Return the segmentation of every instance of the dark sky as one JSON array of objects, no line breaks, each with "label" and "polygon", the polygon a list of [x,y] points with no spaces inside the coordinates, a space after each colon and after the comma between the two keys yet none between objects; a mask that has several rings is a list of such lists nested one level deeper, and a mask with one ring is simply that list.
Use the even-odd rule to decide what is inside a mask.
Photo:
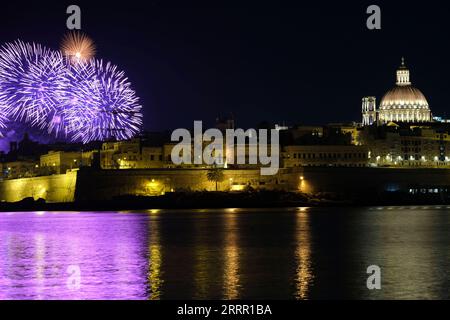
[{"label": "dark sky", "polygon": [[[342,121],[360,120],[361,98],[366,95],[375,95],[378,99],[395,83],[395,71],[404,55],[411,72],[412,81],[426,96],[434,115],[450,114],[448,94],[450,66],[450,10],[445,1],[422,1],[416,4],[410,1],[335,1],[329,2],[307,1],[286,2],[204,1],[141,1],[127,0],[119,3],[91,1],[87,2],[61,1],[54,3],[43,1],[8,1],[1,4],[0,39],[2,43],[18,39],[39,42],[56,49],[66,29],[66,6],[77,3],[82,8],[82,28],[96,43],[98,57],[111,61],[125,71],[141,99],[144,109],[145,128],[153,131],[183,127],[191,127],[194,120],[203,120],[210,126],[218,114],[226,115],[233,111],[239,127],[252,127],[262,121],[313,124]],[[371,4],[379,4],[382,14],[382,30],[371,31],[366,28],[366,7]]]}]

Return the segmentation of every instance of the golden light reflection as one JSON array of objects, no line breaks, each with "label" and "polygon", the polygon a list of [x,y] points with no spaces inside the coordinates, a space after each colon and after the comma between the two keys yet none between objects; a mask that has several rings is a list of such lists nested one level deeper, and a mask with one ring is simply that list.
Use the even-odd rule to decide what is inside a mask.
[{"label": "golden light reflection", "polygon": [[162,257],[160,241],[159,222],[157,219],[150,220],[149,259],[149,265],[148,280],[150,292],[149,299],[152,300],[159,300],[161,297],[161,288],[163,283],[161,271],[161,267]]},{"label": "golden light reflection", "polygon": [[314,276],[312,271],[311,246],[310,214],[306,208],[299,208],[296,221],[297,225],[296,239],[297,241],[296,257],[297,261],[296,278],[296,299],[307,299],[309,294],[310,289],[314,279]]},{"label": "golden light reflection", "polygon": [[239,297],[240,282],[239,273],[239,251],[237,229],[237,216],[234,214],[230,214],[225,217],[224,225],[226,232],[225,240],[224,257],[224,281],[223,286],[225,299],[238,299]]}]

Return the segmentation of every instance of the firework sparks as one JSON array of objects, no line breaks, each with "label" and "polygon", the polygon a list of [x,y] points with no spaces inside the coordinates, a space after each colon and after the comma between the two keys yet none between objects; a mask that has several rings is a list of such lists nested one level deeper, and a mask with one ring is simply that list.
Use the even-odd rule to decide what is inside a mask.
[{"label": "firework sparks", "polygon": [[85,62],[90,60],[94,57],[95,53],[95,46],[93,41],[89,37],[82,33],[73,31],[68,33],[65,35],[61,44],[61,50],[66,57],[72,62]]},{"label": "firework sparks", "polygon": [[72,141],[80,141],[85,143],[95,140],[115,139],[121,140],[130,138],[140,131],[142,124],[142,115],[138,97],[128,81],[123,71],[118,70],[114,65],[93,59],[82,63],[68,63],[59,51],[50,50],[38,44],[31,44],[17,41],[4,45],[0,50],[0,129],[5,128],[5,122],[10,121],[27,126],[37,127],[41,130],[57,137],[62,135]]},{"label": "firework sparks", "polygon": [[3,106],[3,110],[11,119],[25,122],[38,127],[43,128],[47,125],[48,117],[57,111],[58,105],[60,100],[60,96],[64,90],[67,70],[62,55],[59,53],[48,49],[38,44],[25,43],[21,41],[17,41],[3,46],[0,51],[0,102]]},{"label": "firework sparks", "polygon": [[72,140],[76,141],[80,140],[86,143],[95,140],[115,139],[120,140],[127,139],[133,136],[139,131],[142,124],[142,119],[141,108],[139,100],[127,79],[123,71],[119,71],[115,65],[101,61],[92,60],[88,65],[82,65],[74,66],[71,73],[74,81],[69,82],[74,85],[70,91],[71,98],[68,100],[74,102],[70,108],[66,108],[65,116],[67,120],[69,133],[72,134]]}]

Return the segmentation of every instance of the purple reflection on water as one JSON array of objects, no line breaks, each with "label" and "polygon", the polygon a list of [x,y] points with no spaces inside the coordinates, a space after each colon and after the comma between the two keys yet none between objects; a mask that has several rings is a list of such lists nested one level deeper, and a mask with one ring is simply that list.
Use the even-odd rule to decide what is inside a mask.
[{"label": "purple reflection on water", "polygon": [[[149,257],[148,224],[149,220],[147,214],[136,214],[132,215],[113,213],[24,212],[25,213],[0,213],[0,299],[144,299],[151,298],[148,287]],[[79,290],[73,281],[75,274],[67,273],[75,267],[80,269]]]}]

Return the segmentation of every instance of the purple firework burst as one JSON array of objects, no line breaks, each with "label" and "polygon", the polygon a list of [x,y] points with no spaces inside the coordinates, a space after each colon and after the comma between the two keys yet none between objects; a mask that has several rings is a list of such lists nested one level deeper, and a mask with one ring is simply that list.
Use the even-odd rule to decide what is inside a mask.
[{"label": "purple firework burst", "polygon": [[117,139],[121,140],[130,138],[140,131],[142,124],[141,106],[137,97],[123,71],[118,70],[116,66],[96,60],[85,63],[72,64],[62,56],[61,52],[48,49],[38,44],[25,43],[19,40],[12,43],[5,44],[0,50],[0,129],[5,127],[5,123],[10,121],[38,128],[44,133],[58,137],[63,136],[72,141],[80,141],[85,143],[95,140]]},{"label": "purple firework burst", "polygon": [[62,95],[66,89],[67,75],[67,68],[63,56],[58,51],[53,51],[38,44],[25,43],[19,40],[12,43],[8,43],[0,49],[0,102],[3,106],[3,109],[10,119],[26,123],[44,129],[48,129],[49,122],[58,111]]},{"label": "purple firework burst", "polygon": [[112,139],[122,140],[130,138],[140,131],[142,123],[141,105],[139,103],[139,99],[125,75],[123,71],[118,70],[117,66],[97,60],[84,64],[76,64],[71,69],[71,87],[66,98],[70,107],[64,109],[64,117],[67,123],[68,132],[73,141],[81,141],[85,143],[90,141]]}]

